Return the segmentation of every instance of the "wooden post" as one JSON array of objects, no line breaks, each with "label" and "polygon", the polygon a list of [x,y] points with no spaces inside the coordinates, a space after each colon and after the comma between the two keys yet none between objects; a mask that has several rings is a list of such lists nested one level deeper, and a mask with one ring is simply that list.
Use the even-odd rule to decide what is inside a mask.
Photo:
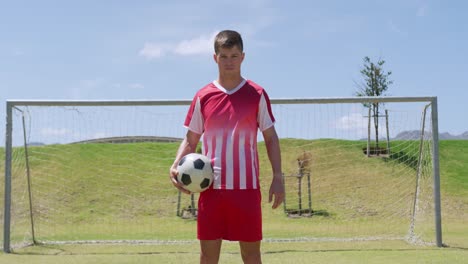
[{"label": "wooden post", "polygon": [[195,216],[196,208],[195,209],[194,195],[195,194],[191,193],[191,211],[190,209],[192,216]]},{"label": "wooden post", "polygon": [[388,110],[387,109],[385,110],[386,124],[387,140],[387,154],[390,155],[390,143],[389,128],[389,124],[388,120],[389,120],[388,114]]},{"label": "wooden post", "polygon": [[287,194],[286,196],[286,191],[285,180],[284,173],[282,173],[282,181],[283,187],[285,191],[285,197],[284,195],[283,205],[284,213],[287,214],[286,198]]},{"label": "wooden post", "polygon": [[302,194],[301,189],[302,185],[301,181],[302,183],[302,170],[298,176],[298,204],[299,208],[298,211],[299,209],[298,215],[301,215],[302,213]]},{"label": "wooden post", "polygon": [[181,216],[180,210],[181,196],[181,191],[178,192],[178,196],[177,209],[176,216],[180,216],[179,217]]},{"label": "wooden post", "polygon": [[310,171],[308,174],[307,172],[308,186],[308,199],[309,205],[308,203],[309,208],[309,212],[312,216],[312,204],[311,187],[311,180],[310,173],[311,175]]},{"label": "wooden post", "polygon": [[367,157],[370,157],[370,143],[371,127],[371,107],[369,107],[368,116],[368,131],[367,148]]}]

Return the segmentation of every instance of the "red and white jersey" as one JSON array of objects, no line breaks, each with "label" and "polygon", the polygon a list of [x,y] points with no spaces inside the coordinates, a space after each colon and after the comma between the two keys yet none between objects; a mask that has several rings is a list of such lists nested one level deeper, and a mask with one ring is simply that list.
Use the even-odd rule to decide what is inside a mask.
[{"label": "red and white jersey", "polygon": [[257,129],[263,131],[274,125],[274,120],[268,95],[263,88],[251,81],[243,80],[237,87],[231,90],[226,90],[216,81],[205,86],[197,92],[192,102],[185,120],[184,126],[196,133],[202,135],[203,154],[212,159],[214,170],[214,176],[213,189],[259,189],[259,163],[257,149]]}]

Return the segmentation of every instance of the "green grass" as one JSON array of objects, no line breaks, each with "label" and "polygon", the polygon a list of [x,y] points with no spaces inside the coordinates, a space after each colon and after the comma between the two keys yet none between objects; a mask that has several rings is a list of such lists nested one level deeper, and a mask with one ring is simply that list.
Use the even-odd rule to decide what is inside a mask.
[{"label": "green grass", "polygon": [[[120,144],[56,145],[30,148],[31,152],[42,151],[41,159],[31,159],[35,182],[52,170],[57,173],[64,182],[42,182],[43,192],[55,192],[49,199],[41,200],[41,211],[53,206],[59,209],[58,214],[51,214],[56,222],[63,222],[62,230],[40,230],[41,234],[54,233],[52,239],[72,239],[85,240],[99,235],[102,239],[120,239],[114,236],[113,229],[106,222],[115,220],[99,213],[105,209],[129,226],[127,234],[122,234],[129,239],[194,239],[195,222],[173,216],[177,191],[169,184],[167,172],[179,143],[139,143],[125,145],[125,152]],[[400,241],[356,242],[317,242],[263,243],[263,263],[283,263],[290,260],[299,263],[363,263],[458,263],[468,257],[468,141],[440,141],[440,158],[443,224],[443,241],[449,248],[424,247],[411,245]],[[95,245],[37,246],[24,248],[13,254],[0,254],[0,263],[198,263],[198,243],[185,245],[135,245],[131,246],[111,245]],[[392,143],[394,156],[387,159],[366,159],[362,153],[362,142],[334,140],[307,141],[288,139],[282,141],[283,165],[285,174],[293,174],[297,170],[296,157],[302,151],[313,150],[313,163],[326,165],[314,168],[326,177],[333,177],[337,173],[326,168],[327,160],[338,156],[331,157],[325,150],[338,146],[345,149],[343,155],[352,156],[350,162],[358,165],[347,169],[350,175],[361,175],[363,181],[369,176],[364,172],[370,168],[377,168],[382,171],[401,169],[414,170],[415,154],[407,151],[396,142]],[[348,222],[341,222],[337,219],[331,223],[327,220],[344,212],[345,207],[331,209],[323,204],[330,216],[294,219],[285,218],[282,210],[271,210],[266,202],[270,171],[263,144],[259,144],[261,162],[265,226],[265,237],[294,237],[302,233],[313,232],[317,237],[331,235],[335,232],[361,233],[367,230],[349,230]],[[221,263],[239,263],[239,257],[237,243],[224,243]],[[104,186],[91,177],[108,163],[113,163],[113,177]],[[66,182],[71,186],[72,192],[56,192],[55,187]],[[398,180],[398,174],[375,179],[390,184]],[[121,188],[121,193],[118,197],[106,194],[106,188]],[[369,195],[369,191],[355,194],[354,199],[365,202]],[[386,228],[373,223],[368,223],[369,232]],[[77,164],[88,164],[77,172],[70,169]],[[53,166],[43,166],[51,159],[60,160]],[[156,154],[166,159],[147,159]],[[322,183],[315,184],[323,184],[320,189],[335,188]],[[156,189],[161,200],[153,199]],[[138,175],[129,182],[129,175]],[[376,195],[384,195],[378,190],[374,190]],[[21,156],[22,149],[17,149],[17,155]],[[151,235],[144,230],[155,230]],[[4,160],[4,154],[2,150],[0,159]],[[0,193],[3,197],[3,182]],[[4,161],[0,167],[3,172]],[[57,204],[57,199],[63,203]]]},{"label": "green grass", "polygon": [[[304,264],[315,263],[425,263],[465,263],[468,256],[468,250],[460,248],[442,248],[409,246],[401,242],[394,241],[376,247],[375,242],[370,243],[366,242],[344,243],[331,242],[313,243],[263,243],[262,257],[263,263],[273,264],[294,263]],[[18,254],[0,254],[0,263],[10,264],[23,263],[46,263],[50,264],[73,263],[169,263],[198,263],[199,253],[198,244],[188,244],[184,245],[160,246],[75,245],[71,246],[42,246],[30,247]],[[223,243],[220,263],[227,264],[242,263],[237,243]]]},{"label": "green grass", "polygon": [[462,199],[468,199],[468,193],[468,140],[448,140],[440,142],[440,153],[441,181],[442,189],[445,194],[458,196]]}]

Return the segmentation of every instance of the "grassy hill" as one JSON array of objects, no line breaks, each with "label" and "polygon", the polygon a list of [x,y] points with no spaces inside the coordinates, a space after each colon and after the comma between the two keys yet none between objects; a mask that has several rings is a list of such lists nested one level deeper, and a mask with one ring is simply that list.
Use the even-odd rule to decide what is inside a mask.
[{"label": "grassy hill", "polygon": [[[163,239],[192,239],[195,229],[194,222],[175,217],[178,193],[168,180],[168,171],[179,143],[158,143],[105,144],[101,143],[39,146],[30,148],[34,208],[39,234],[47,234],[48,239],[86,239],[97,234],[103,239],[119,239],[122,235],[128,239],[148,239],[156,237]],[[294,175],[297,170],[297,155],[304,151],[312,151],[313,175],[313,188],[320,191],[314,192],[314,209],[325,213],[319,217],[295,219],[285,218],[282,210],[269,210],[269,205],[264,201],[265,230],[269,237],[292,237],[310,233],[319,236],[331,235],[346,232],[351,236],[365,232],[383,231],[383,226],[367,224],[367,228],[350,226],[351,221],[369,221],[367,217],[404,218],[409,213],[400,209],[407,208],[412,199],[399,199],[413,193],[412,179],[403,179],[408,175],[413,175],[414,165],[406,161],[415,159],[414,155],[396,147],[394,151],[400,156],[408,156],[404,161],[366,158],[362,151],[362,142],[339,140],[319,140],[311,141],[291,139],[282,139],[283,168],[285,175]],[[447,229],[448,233],[459,231],[468,211],[468,141],[440,141],[441,182],[444,224],[456,223],[454,229]],[[24,171],[23,149],[19,148],[14,151],[18,167],[14,167],[13,192],[16,199],[27,199]],[[264,145],[259,143],[263,199],[267,201],[270,178],[270,170]],[[27,206],[14,206],[14,213],[20,219],[14,224],[28,226]],[[295,178],[291,177],[292,184],[287,198],[290,205],[295,203]],[[346,190],[342,187],[355,182],[365,182],[364,188]],[[121,231],[108,223],[120,223],[128,227]],[[404,193],[393,193],[389,186],[400,186]],[[182,196],[182,206],[188,206],[190,196]],[[338,160],[347,165],[343,170],[332,161]],[[387,202],[382,204],[373,203],[375,197]],[[344,221],[339,216],[345,214],[352,219]],[[51,222],[60,223],[60,227],[46,225]],[[389,205],[393,206],[385,213],[381,211]],[[3,181],[0,194],[3,198]],[[0,159],[5,160],[3,150]],[[331,150],[340,148],[338,153]],[[0,168],[4,171],[4,161]],[[456,243],[464,243],[461,238]],[[402,226],[404,232],[408,226]],[[376,175],[373,171],[381,171]],[[115,236],[117,230],[120,234]]]},{"label": "grassy hill", "polygon": [[468,140],[445,140],[440,142],[440,156],[441,178],[441,188],[443,193],[450,196],[457,196],[463,199],[468,199]]}]

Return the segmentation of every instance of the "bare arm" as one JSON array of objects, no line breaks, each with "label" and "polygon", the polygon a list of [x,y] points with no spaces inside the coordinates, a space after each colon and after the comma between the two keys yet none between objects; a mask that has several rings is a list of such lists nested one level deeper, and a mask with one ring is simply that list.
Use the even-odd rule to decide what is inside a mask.
[{"label": "bare arm", "polygon": [[281,154],[279,140],[274,126],[273,126],[263,131],[263,137],[264,137],[268,155],[271,164],[273,175],[273,179],[269,191],[269,202],[272,202],[274,196],[274,201],[272,207],[274,209],[278,207],[283,202],[285,194],[283,182],[282,170],[281,163]]},{"label": "bare arm", "polygon": [[200,139],[201,135],[200,135],[189,130],[188,131],[184,139],[181,143],[177,152],[175,160],[170,169],[170,178],[173,185],[181,191],[185,193],[190,194],[190,192],[183,188],[181,184],[177,181],[177,177],[178,173],[177,168],[179,161],[187,154],[195,152],[196,150],[197,145]]}]

